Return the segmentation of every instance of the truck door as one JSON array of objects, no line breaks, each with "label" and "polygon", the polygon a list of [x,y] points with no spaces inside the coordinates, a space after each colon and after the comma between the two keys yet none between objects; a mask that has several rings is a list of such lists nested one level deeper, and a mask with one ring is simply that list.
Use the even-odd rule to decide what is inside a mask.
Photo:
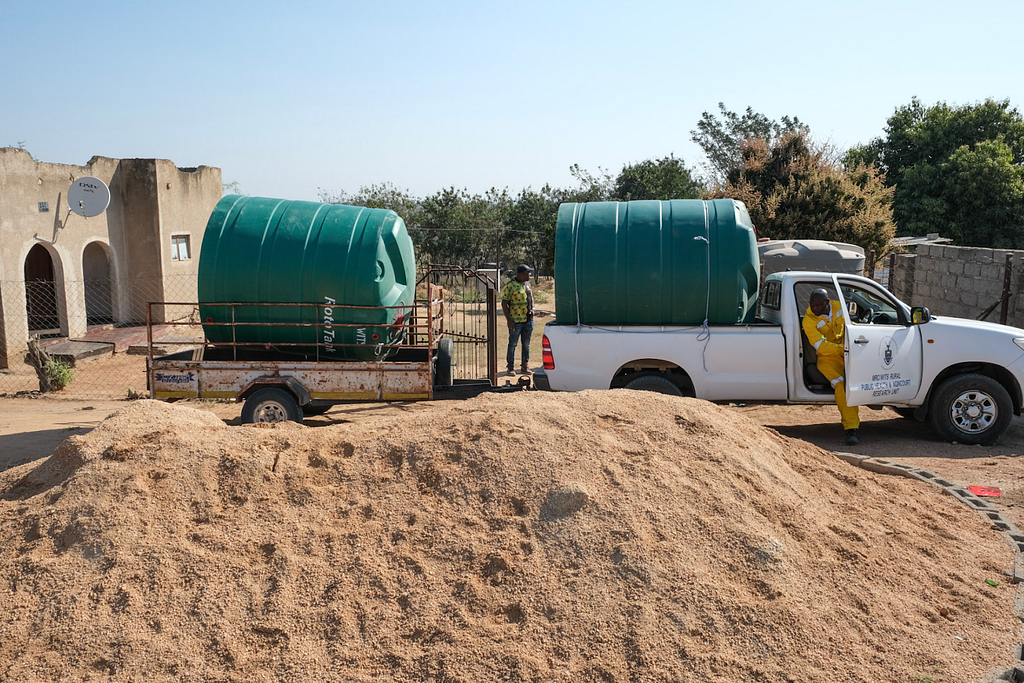
[{"label": "truck door", "polygon": [[845,380],[847,403],[851,405],[898,403],[909,401],[919,393],[921,384],[922,358],[920,327],[909,323],[903,309],[881,288],[864,282],[841,279],[833,274],[832,279],[845,312]]}]

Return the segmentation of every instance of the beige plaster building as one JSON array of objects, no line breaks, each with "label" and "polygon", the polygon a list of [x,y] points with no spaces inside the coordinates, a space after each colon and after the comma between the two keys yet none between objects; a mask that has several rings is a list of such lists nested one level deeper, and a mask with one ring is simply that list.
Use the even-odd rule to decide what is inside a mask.
[{"label": "beige plaster building", "polygon": [[[94,157],[84,166],[36,162],[26,150],[0,147],[0,369],[22,361],[30,335],[45,334],[79,338],[93,325],[145,323],[147,301],[196,301],[199,252],[207,220],[222,195],[221,169],[207,166],[181,170],[168,160]],[[110,187],[110,204],[104,213],[88,218],[68,212],[67,192],[74,180],[89,176],[99,178]]]}]

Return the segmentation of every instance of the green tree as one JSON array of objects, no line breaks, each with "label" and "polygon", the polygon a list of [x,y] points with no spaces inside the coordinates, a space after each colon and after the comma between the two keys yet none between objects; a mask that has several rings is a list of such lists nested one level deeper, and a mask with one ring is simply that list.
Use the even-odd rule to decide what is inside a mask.
[{"label": "green tree", "polygon": [[724,183],[731,172],[742,167],[743,159],[741,143],[752,138],[761,139],[770,142],[784,133],[807,130],[797,117],[782,116],[781,121],[772,120],[748,106],[743,114],[738,114],[727,109],[723,102],[718,102],[721,118],[709,112],[704,111],[695,129],[691,131],[691,140],[699,145],[704,152],[707,160],[705,166],[711,183]]},{"label": "green tree", "polygon": [[500,259],[517,247],[508,243],[510,237],[507,220],[511,200],[506,190],[491,189],[484,195],[470,195],[466,190],[450,187],[422,200],[418,224],[410,230],[421,266],[428,263],[456,265],[468,268],[474,268],[496,256]]},{"label": "green tree", "polygon": [[703,187],[693,176],[682,160],[671,155],[655,160],[651,159],[630,165],[625,165],[615,180],[613,197],[620,201],[643,200],[663,200],[697,198],[701,196]]},{"label": "green tree", "polygon": [[403,190],[389,182],[361,187],[355,194],[350,194],[344,191],[331,191],[318,188],[318,196],[323,203],[342,204],[372,208],[381,208],[395,211],[409,227],[416,224],[417,216],[422,200],[413,196],[407,189]]},{"label": "green tree", "polygon": [[564,201],[573,202],[585,202],[608,201],[613,197],[615,189],[615,179],[605,170],[599,167],[596,175],[581,167],[577,164],[573,164],[569,169],[572,176],[579,183],[578,187],[569,189],[564,192]]},{"label": "green tree", "polygon": [[729,173],[726,184],[715,189],[714,196],[735,198],[744,202],[760,235],[778,239],[818,239],[853,243],[881,254],[894,233],[891,208],[892,190],[884,186],[875,167],[859,164],[850,169],[844,167],[835,151],[829,146],[814,143],[806,129],[784,133],[770,142],[762,138],[750,138],[741,143],[742,167]]},{"label": "green tree", "polygon": [[987,100],[981,103],[954,107],[942,102],[927,108],[914,97],[910,104],[897,109],[887,122],[884,135],[847,153],[847,160],[873,161],[882,171],[887,185],[895,188],[893,214],[900,234],[911,235],[938,232],[964,245],[1024,248],[1024,118],[1007,100]]},{"label": "green tree", "polygon": [[546,185],[539,191],[535,191],[531,188],[524,189],[510,206],[508,218],[508,226],[512,235],[516,236],[522,257],[513,260],[526,262],[534,267],[540,274],[552,274],[554,267],[554,247],[558,208],[561,202],[566,201],[568,191]]}]

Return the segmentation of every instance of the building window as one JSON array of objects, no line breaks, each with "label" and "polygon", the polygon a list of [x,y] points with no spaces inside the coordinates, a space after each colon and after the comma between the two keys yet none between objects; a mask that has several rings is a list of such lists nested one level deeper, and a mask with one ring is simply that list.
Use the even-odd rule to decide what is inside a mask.
[{"label": "building window", "polygon": [[176,235],[172,237],[172,261],[182,261],[190,259],[190,240],[188,235]]}]

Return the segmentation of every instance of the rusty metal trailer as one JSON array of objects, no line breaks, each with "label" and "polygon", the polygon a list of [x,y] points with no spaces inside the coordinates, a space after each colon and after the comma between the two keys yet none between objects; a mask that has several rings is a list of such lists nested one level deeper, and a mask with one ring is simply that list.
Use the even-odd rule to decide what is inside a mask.
[{"label": "rusty metal trailer", "polygon": [[[428,287],[428,299],[412,307],[411,315],[393,343],[377,343],[374,349],[375,360],[327,361],[319,359],[323,342],[254,345],[250,343],[203,343],[184,350],[157,356],[153,336],[154,307],[198,310],[198,304],[182,302],[157,302],[148,304],[147,317],[148,337],[147,379],[151,398],[169,400],[187,398],[230,399],[243,402],[242,422],[302,421],[303,416],[325,413],[333,404],[345,402],[412,401],[433,399],[435,385],[453,386],[452,340],[444,336],[444,293],[440,288]],[[230,308],[262,306],[322,307],[323,304],[229,303],[216,305]],[[322,328],[326,323],[288,323],[260,323],[265,327],[281,326]],[[194,314],[189,320],[160,324],[196,326]],[[234,328],[253,323],[234,322],[216,323]],[[322,314],[312,318],[323,321]]]},{"label": "rusty metal trailer", "polygon": [[[529,386],[522,383],[500,389],[496,387],[496,357],[493,332],[496,327],[496,301],[493,283],[473,272],[449,266],[433,267],[419,284],[425,298],[411,307],[391,306],[407,321],[393,343],[378,343],[374,349],[375,360],[325,361],[319,358],[324,343],[292,343],[255,345],[251,343],[209,343],[204,336],[201,342],[176,341],[183,349],[159,355],[156,350],[169,344],[166,340],[153,340],[154,324],[198,328],[199,304],[186,302],[154,302],[147,305],[148,350],[147,379],[151,398],[162,400],[193,398],[234,400],[243,403],[242,422],[302,421],[303,416],[322,414],[338,403],[430,400],[437,397],[462,398],[490,390],[516,390]],[[203,304],[230,308],[229,322],[211,323],[235,328],[254,325],[323,328],[325,323],[264,323],[234,322],[235,308],[261,306],[321,307],[325,304],[268,303],[239,303]],[[477,367],[487,376],[475,378],[456,378],[456,357],[466,368]],[[484,281],[486,298],[467,303],[467,291]],[[476,317],[487,329],[483,334],[458,321],[461,315],[463,321]],[[484,365],[465,350],[486,347],[486,365]],[[324,320],[319,310],[310,319]],[[447,287],[432,285],[432,280],[446,283]]]}]

